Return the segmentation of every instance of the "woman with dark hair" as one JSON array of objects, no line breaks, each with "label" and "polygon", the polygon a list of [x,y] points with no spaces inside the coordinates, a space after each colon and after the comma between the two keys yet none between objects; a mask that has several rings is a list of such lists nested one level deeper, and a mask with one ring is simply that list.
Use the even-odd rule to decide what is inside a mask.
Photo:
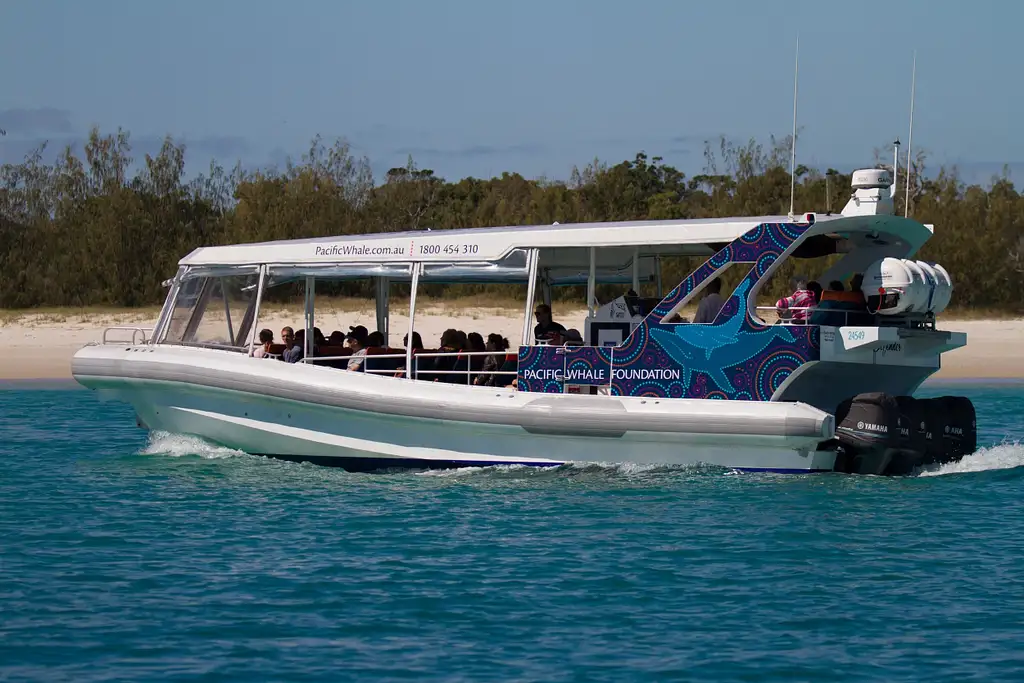
[{"label": "woman with dark hair", "polygon": [[813,293],[814,299],[814,305],[816,306],[821,300],[823,290],[820,284],[816,281],[812,281],[807,284],[807,289]]},{"label": "woman with dark hair", "polygon": [[[465,377],[449,372],[456,369],[456,365],[458,361],[458,354],[462,349],[460,332],[449,327],[441,336],[439,353],[446,354],[430,359],[424,359],[420,366],[421,373],[420,378],[429,381],[436,381],[448,383],[465,383]],[[428,372],[421,372],[428,369]]]},{"label": "woman with dark hair", "polygon": [[[424,348],[420,334],[414,331],[412,333],[412,349],[415,351],[423,351]],[[403,339],[403,344],[405,348],[409,348],[409,336],[407,333]]]},{"label": "woman with dark hair", "polygon": [[[487,351],[483,338],[478,332],[472,332],[467,335],[467,346],[465,350],[472,353],[479,353]],[[470,381],[471,383],[483,367],[486,357],[482,355],[471,355],[467,357],[471,374]]]},{"label": "woman with dark hair", "polygon": [[474,383],[479,386],[505,386],[507,382],[502,384],[503,376],[491,374],[498,371],[505,362],[505,352],[509,346],[508,340],[497,333],[490,333],[484,349],[493,353],[485,357],[481,370],[482,374],[477,377]]}]

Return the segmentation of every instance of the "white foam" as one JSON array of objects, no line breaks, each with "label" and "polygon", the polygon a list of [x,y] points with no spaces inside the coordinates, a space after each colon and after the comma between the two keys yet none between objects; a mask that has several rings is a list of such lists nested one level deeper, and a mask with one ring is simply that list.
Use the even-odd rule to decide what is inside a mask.
[{"label": "white foam", "polygon": [[164,455],[172,457],[195,456],[207,459],[219,459],[247,454],[238,450],[212,444],[198,437],[174,434],[157,431],[150,433],[148,445],[139,453],[147,455]]},{"label": "white foam", "polygon": [[918,472],[919,476],[937,476],[995,470],[1011,469],[1024,466],[1024,446],[1018,441],[999,444],[995,446],[980,449],[973,454],[966,456],[959,461],[923,469]]}]

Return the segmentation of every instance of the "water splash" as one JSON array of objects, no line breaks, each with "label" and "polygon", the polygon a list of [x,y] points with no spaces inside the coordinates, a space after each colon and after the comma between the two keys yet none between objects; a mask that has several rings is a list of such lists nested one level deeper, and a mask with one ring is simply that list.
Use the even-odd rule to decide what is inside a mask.
[{"label": "water splash", "polygon": [[980,449],[974,453],[963,458],[959,461],[925,468],[918,472],[918,476],[937,476],[997,470],[1011,469],[1024,466],[1024,445],[1018,440]]},{"label": "water splash", "polygon": [[417,476],[447,478],[453,478],[479,476],[493,477],[508,476],[550,477],[555,478],[595,475],[631,477],[635,476],[715,471],[727,474],[731,471],[720,467],[698,464],[678,465],[600,462],[568,462],[558,466],[531,466],[522,464],[462,467],[449,469],[427,470],[416,472]]},{"label": "water splash", "polygon": [[162,455],[174,457],[197,456],[206,459],[218,459],[246,455],[244,452],[238,450],[212,444],[198,437],[167,433],[167,432],[154,431],[150,434],[148,444],[139,453],[145,455]]}]

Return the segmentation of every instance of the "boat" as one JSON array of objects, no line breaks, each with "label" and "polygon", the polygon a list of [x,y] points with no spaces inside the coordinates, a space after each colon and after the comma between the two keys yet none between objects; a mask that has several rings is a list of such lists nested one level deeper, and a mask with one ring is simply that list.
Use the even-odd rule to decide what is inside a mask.
[{"label": "boat", "polygon": [[[939,329],[935,319],[949,303],[953,284],[944,267],[912,259],[935,228],[893,213],[894,182],[883,168],[854,171],[852,196],[841,213],[689,220],[637,221],[419,231],[202,247],[182,258],[154,328],[117,327],[74,354],[73,378],[105,398],[129,403],[144,429],[196,436],[247,453],[363,471],[505,465],[556,466],[571,463],[707,464],[742,470],[903,474],[922,466],[957,459],[977,448],[974,407],[962,396],[923,400],[912,395],[940,367],[942,354],[966,346],[966,334]],[[518,283],[527,286],[521,341],[498,372],[505,377],[494,386],[473,385],[469,353],[390,347],[390,292],[396,282],[409,294],[408,338],[413,339],[418,286],[433,282]],[[363,279],[374,282],[378,328],[386,342],[367,351],[361,372],[347,370],[349,350],[315,339],[317,284]],[[821,283],[863,275],[861,308],[828,310],[823,303],[779,311],[776,305],[758,306],[759,294],[784,263],[829,259]],[[281,286],[305,287],[305,336],[299,362],[272,360],[284,347],[255,358],[262,301]],[[586,284],[588,313],[580,339],[536,340],[531,315],[535,301],[550,303],[553,286]],[[711,322],[689,322],[680,315],[729,270],[739,279]],[[704,259],[699,267],[665,293],[662,288],[662,260],[682,256]],[[595,296],[599,284],[616,284],[629,290],[603,305]],[[438,370],[438,359],[447,357],[449,370]]]}]

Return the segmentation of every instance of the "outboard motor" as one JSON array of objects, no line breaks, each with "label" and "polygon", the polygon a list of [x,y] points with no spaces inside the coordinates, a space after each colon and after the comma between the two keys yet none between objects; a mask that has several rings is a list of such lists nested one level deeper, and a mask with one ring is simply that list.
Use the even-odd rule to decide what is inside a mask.
[{"label": "outboard motor", "polygon": [[944,450],[948,460],[958,460],[964,456],[974,453],[977,449],[976,412],[972,402],[965,397],[945,396],[937,400],[943,402],[946,422],[943,428],[942,439]]},{"label": "outboard motor", "polygon": [[879,392],[860,394],[840,405],[835,413],[836,425],[835,433],[842,453],[842,470],[849,473],[866,474],[881,474],[885,472],[898,442],[898,434],[900,423],[900,409],[895,399],[887,394]]},{"label": "outboard motor", "polygon": [[836,470],[848,473],[867,474],[906,475],[921,466],[954,462],[977,449],[976,413],[972,402],[968,398],[947,396],[929,399],[900,396],[893,397],[883,393],[864,393],[843,402],[835,412],[837,449]]},{"label": "outboard motor", "polygon": [[908,396],[896,396],[895,400],[899,409],[899,426],[897,438],[895,444],[896,450],[893,454],[885,473],[893,475],[904,475],[909,474],[922,463],[927,446],[927,425],[925,415],[925,407],[921,400]]}]

